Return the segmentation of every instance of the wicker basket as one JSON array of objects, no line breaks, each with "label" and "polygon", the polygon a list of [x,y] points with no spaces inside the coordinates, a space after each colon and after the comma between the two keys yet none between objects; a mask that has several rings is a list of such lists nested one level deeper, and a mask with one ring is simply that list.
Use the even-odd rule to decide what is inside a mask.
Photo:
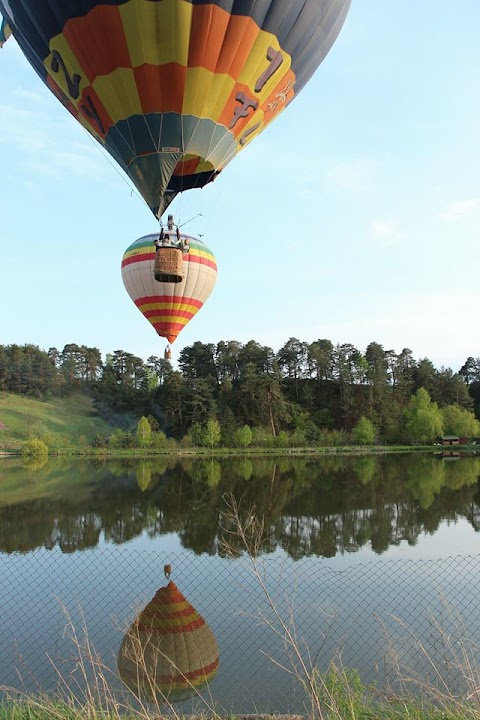
[{"label": "wicker basket", "polygon": [[170,247],[159,247],[156,251],[154,267],[154,276],[157,281],[162,282],[178,283],[182,282],[184,278],[183,271],[183,254],[181,249]]}]

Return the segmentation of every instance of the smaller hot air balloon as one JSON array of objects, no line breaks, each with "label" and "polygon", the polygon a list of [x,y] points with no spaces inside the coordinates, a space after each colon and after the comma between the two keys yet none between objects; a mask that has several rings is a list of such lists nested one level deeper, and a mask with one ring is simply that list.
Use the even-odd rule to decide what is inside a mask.
[{"label": "smaller hot air balloon", "polygon": [[161,587],[145,608],[135,619],[122,641],[118,656],[118,668],[120,677],[126,685],[137,697],[151,701],[172,702],[187,699],[204,689],[217,673],[219,665],[219,652],[217,643],[209,626],[178,589],[171,580],[166,587]]},{"label": "smaller hot air balloon", "polygon": [[[181,282],[159,281],[155,279],[155,274],[159,275],[156,260],[157,253],[163,252],[159,234],[151,234],[141,237],[130,245],[124,253],[121,266],[124,285],[131,298],[140,311],[153,326],[159,335],[168,339],[169,343],[173,343],[181,331],[201,308],[213,290],[217,275],[217,265],[212,251],[200,240],[191,236],[175,232],[175,251],[181,252],[181,273],[183,278]],[[177,250],[177,243],[181,246],[182,251]]]}]

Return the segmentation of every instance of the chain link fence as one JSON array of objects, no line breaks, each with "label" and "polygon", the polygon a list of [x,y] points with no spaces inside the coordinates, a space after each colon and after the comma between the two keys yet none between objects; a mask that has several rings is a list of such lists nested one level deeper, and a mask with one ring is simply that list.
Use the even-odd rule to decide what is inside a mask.
[{"label": "chain link fence", "polygon": [[[480,633],[480,597],[478,585],[480,556],[418,561],[406,560],[381,560],[334,571],[323,558],[305,558],[295,561],[280,551],[254,560],[246,556],[231,558],[186,553],[128,549],[124,547],[69,553],[45,549],[26,554],[0,555],[0,685],[29,692],[56,692],[79,687],[101,667],[113,693],[163,692],[170,681],[171,699],[183,714],[205,697],[223,712],[301,713],[306,698],[296,675],[299,670],[299,655],[324,673],[334,658],[345,667],[357,669],[363,682],[398,683],[398,670],[403,678],[421,677],[425,682],[447,682],[454,691],[463,691],[464,674],[460,664],[467,658],[475,664]],[[134,634],[145,664],[153,666],[154,686],[136,672],[126,649]],[[175,666],[176,680],[168,680]]]}]

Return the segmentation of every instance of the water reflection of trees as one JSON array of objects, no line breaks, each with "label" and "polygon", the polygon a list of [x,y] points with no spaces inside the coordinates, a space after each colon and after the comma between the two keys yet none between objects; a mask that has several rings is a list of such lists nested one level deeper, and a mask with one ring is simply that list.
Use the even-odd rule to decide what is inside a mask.
[{"label": "water reflection of trees", "polygon": [[232,494],[237,501],[241,518],[246,522],[252,513],[264,518],[264,553],[282,546],[294,559],[312,555],[331,557],[339,553],[354,552],[368,543],[377,554],[403,541],[414,545],[422,533],[434,534],[442,521],[468,520],[477,531],[480,526],[480,457],[471,457],[451,462],[429,455],[355,457],[341,456],[295,459],[287,458],[182,459],[102,462],[52,463],[40,468],[33,481],[28,469],[13,464],[8,471],[3,466],[0,479],[0,550],[4,552],[25,552],[42,547],[49,549],[57,546],[64,552],[96,547],[102,535],[107,543],[123,544],[145,532],[151,539],[167,533],[177,533],[183,546],[197,553],[221,554],[225,539],[235,552],[241,553],[241,545],[225,515],[225,496]]}]

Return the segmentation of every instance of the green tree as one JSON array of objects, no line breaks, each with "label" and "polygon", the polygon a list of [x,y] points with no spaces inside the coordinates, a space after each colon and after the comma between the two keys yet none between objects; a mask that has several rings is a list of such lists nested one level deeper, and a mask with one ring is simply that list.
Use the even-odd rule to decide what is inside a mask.
[{"label": "green tree", "polygon": [[332,370],[334,362],[334,358],[333,353],[334,349],[331,341],[327,339],[320,339],[308,345],[308,364],[315,374],[317,381],[326,380],[330,380],[332,377]]},{"label": "green tree", "polygon": [[409,348],[404,348],[401,353],[393,357],[390,353],[390,374],[394,396],[398,399],[399,403],[404,407],[410,397],[414,382],[414,373],[416,366],[412,352]]},{"label": "green tree", "polygon": [[474,358],[470,355],[460,370],[458,374],[462,376],[467,384],[469,385],[475,382],[480,382],[480,357]]},{"label": "green tree", "polygon": [[217,415],[217,407],[215,399],[215,384],[212,379],[204,378],[199,378],[186,381],[185,408],[184,412],[188,426],[197,421],[204,425],[209,418]]},{"label": "green tree", "polygon": [[407,433],[410,440],[422,443],[432,442],[435,438],[443,434],[443,419],[442,414],[438,407],[437,403],[431,401],[430,395],[425,388],[419,388],[416,393],[412,396],[404,413],[405,415]]},{"label": "green tree", "polygon": [[357,445],[371,445],[375,443],[376,435],[375,427],[371,421],[363,415],[358,421],[352,430],[352,436],[353,442]]},{"label": "green tree", "polygon": [[210,446],[213,450],[213,447],[218,445],[221,439],[221,429],[218,420],[214,419],[209,419],[206,424],[204,431],[204,444]]},{"label": "green tree", "polygon": [[234,432],[233,436],[233,440],[235,444],[245,448],[251,444],[253,435],[251,429],[249,425],[245,424],[243,427],[239,428]]},{"label": "green tree", "polygon": [[149,420],[143,415],[138,422],[136,430],[136,437],[137,443],[140,447],[144,448],[150,446],[152,441],[152,429]]},{"label": "green tree", "polygon": [[281,448],[284,448],[288,446],[289,442],[289,437],[288,433],[284,430],[280,430],[277,435],[276,438],[276,445]]},{"label": "green tree", "polygon": [[146,364],[147,368],[155,373],[157,380],[157,385],[162,384],[165,378],[172,370],[170,361],[165,359],[154,356],[150,356],[147,360]]},{"label": "green tree", "polygon": [[289,410],[277,378],[258,372],[254,365],[250,364],[244,370],[237,392],[237,417],[239,421],[252,426],[265,427],[269,425],[275,438],[282,425],[290,420]]},{"label": "green tree", "polygon": [[391,397],[389,383],[389,357],[381,345],[375,342],[371,342],[366,349],[365,353],[365,357],[368,367],[366,372],[366,376],[369,387],[369,402],[370,410],[368,414],[373,417],[378,428],[382,431],[385,417]]},{"label": "green tree", "polygon": [[442,368],[437,372],[436,383],[436,392],[434,396],[432,393],[432,399],[436,400],[441,407],[453,404],[457,404],[469,410],[473,408],[472,398],[469,393],[469,389],[462,375],[455,373],[449,368]]},{"label": "green tree", "polygon": [[110,437],[109,444],[112,448],[120,448],[125,446],[125,439],[127,434],[124,430],[120,428],[116,428],[112,433]]},{"label": "green tree", "polygon": [[216,384],[218,381],[215,360],[215,346],[212,344],[205,344],[198,341],[191,346],[183,348],[179,356],[178,364],[184,377],[189,381],[201,379],[212,379]]},{"label": "green tree", "polygon": [[456,404],[451,404],[441,410],[444,424],[444,431],[446,434],[457,435],[462,437],[471,438],[476,437],[480,435],[480,423],[475,417],[473,413]]},{"label": "green tree", "polygon": [[338,381],[340,389],[340,401],[344,428],[350,430],[354,407],[353,406],[353,386],[357,383],[364,383],[366,374],[368,367],[366,360],[356,347],[348,343],[341,344],[337,344],[334,350],[334,362],[333,371],[335,379]]},{"label": "green tree", "polygon": [[154,394],[154,398],[161,408],[164,414],[167,433],[177,437],[182,437],[189,425],[185,422],[186,406],[186,398],[188,391],[188,386],[181,373],[177,371],[169,371],[166,375],[162,384],[156,390]]},{"label": "green tree", "polygon": [[295,394],[297,401],[299,396],[298,385],[299,379],[305,377],[307,365],[308,349],[307,344],[302,342],[296,338],[291,337],[283,347],[278,351],[277,356],[278,366],[284,377],[294,382]]},{"label": "green tree", "polygon": [[227,380],[234,381],[238,379],[239,371],[239,353],[242,346],[238,341],[221,341],[217,344],[215,357],[219,382],[223,383]]},{"label": "green tree", "polygon": [[194,446],[203,446],[204,442],[204,429],[202,425],[198,422],[197,422],[192,425],[188,434],[189,437]]},{"label": "green tree", "polygon": [[414,389],[415,391],[421,388],[426,389],[430,397],[432,397],[436,390],[437,372],[432,362],[427,358],[421,358],[412,371],[412,377],[414,384]]},{"label": "green tree", "polygon": [[166,436],[164,432],[160,430],[155,430],[157,431],[152,431],[151,443],[152,447],[157,448],[155,449],[163,448],[167,447],[168,442]]},{"label": "green tree", "polygon": [[255,341],[251,340],[241,347],[238,353],[238,358],[239,376],[243,376],[244,372],[249,366],[253,366],[258,374],[272,374],[275,360],[275,353],[270,347],[261,345]]}]

